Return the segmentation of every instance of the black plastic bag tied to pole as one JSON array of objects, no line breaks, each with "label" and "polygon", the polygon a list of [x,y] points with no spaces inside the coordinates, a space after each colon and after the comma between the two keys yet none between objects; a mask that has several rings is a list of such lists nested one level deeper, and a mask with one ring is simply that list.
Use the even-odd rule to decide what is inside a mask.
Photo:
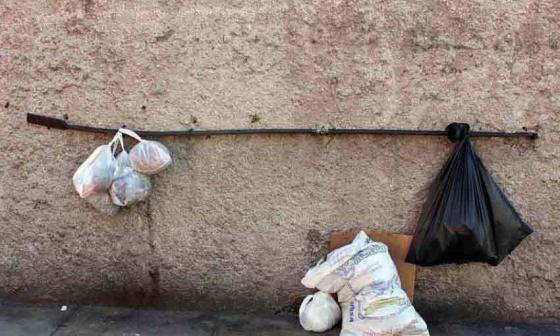
[{"label": "black plastic bag tied to pole", "polygon": [[453,153],[439,173],[432,185],[430,193],[421,213],[414,238],[406,262],[427,266],[450,263],[477,262],[486,262],[492,265],[498,265],[525,238],[534,231],[523,221],[503,192],[495,182],[474,150],[469,139],[469,125],[455,123],[448,126],[448,138],[457,144]]}]

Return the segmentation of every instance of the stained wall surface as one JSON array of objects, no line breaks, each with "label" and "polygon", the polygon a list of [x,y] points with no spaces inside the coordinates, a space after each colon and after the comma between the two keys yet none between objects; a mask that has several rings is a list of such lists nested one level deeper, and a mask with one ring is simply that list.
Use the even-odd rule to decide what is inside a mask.
[{"label": "stained wall surface", "polygon": [[70,180],[76,168],[99,145],[110,141],[110,136],[51,130],[26,124],[25,113],[32,112],[68,118],[77,123],[150,129],[257,127],[313,127],[326,124],[341,127],[442,128],[452,121],[469,122],[474,129],[513,131],[523,128],[539,131],[540,139],[534,142],[522,139],[475,139],[475,147],[498,182],[536,232],[498,267],[476,264],[419,268],[416,307],[429,319],[460,320],[560,320],[560,208],[557,204],[560,194],[560,2],[554,0],[442,1],[289,1],[108,1],[2,0],[0,7],[0,296],[33,301],[100,303],[205,310],[228,310],[254,312],[292,312],[307,292],[299,282],[306,269],[327,251],[329,232],[362,227],[411,234],[429,185],[453,147],[445,138],[366,136],[227,136],[159,139],[174,153],[174,166],[153,179],[155,187],[149,201],[110,217],[94,212],[74,191]]}]

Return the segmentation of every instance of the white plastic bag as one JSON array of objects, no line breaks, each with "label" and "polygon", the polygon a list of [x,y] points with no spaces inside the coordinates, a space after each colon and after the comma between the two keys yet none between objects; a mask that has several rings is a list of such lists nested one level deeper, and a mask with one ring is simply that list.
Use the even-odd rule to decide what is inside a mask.
[{"label": "white plastic bag", "polygon": [[308,331],[319,332],[323,332],[328,330],[335,326],[340,321],[341,315],[341,311],[337,303],[330,294],[322,292],[318,292],[312,295],[308,295],[303,301],[299,310],[299,321],[303,328]]},{"label": "white plastic bag", "polygon": [[114,176],[113,182],[109,191],[113,203],[119,206],[128,206],[136,203],[145,200],[152,188],[151,182],[149,177],[133,170],[129,157],[123,146],[123,150],[117,157],[117,165]]},{"label": "white plastic bag", "polygon": [[118,212],[120,208],[112,202],[111,198],[108,193],[106,191],[95,194],[86,197],[85,200],[97,210],[102,213],[110,215],[114,215]]},{"label": "white plastic bag", "polygon": [[337,291],[338,300],[342,309],[342,327],[341,336],[397,335],[406,336],[429,336],[427,326],[421,317],[417,314],[408,297],[402,289],[396,268],[389,254],[387,246],[381,243],[372,241],[363,231],[357,235],[352,243],[330,252],[325,261],[310,269],[301,283],[309,287],[326,288]]},{"label": "white plastic bag", "polygon": [[107,191],[111,185],[116,164],[114,153],[112,146],[117,140],[122,139],[122,135],[118,133],[109,144],[100,146],[82,163],[73,176],[73,184],[80,197],[85,198],[89,196]]},{"label": "white plastic bag", "polygon": [[149,175],[157,174],[166,168],[172,163],[172,159],[169,150],[162,144],[160,142],[148,140],[144,140],[134,132],[128,129],[120,129],[119,131],[136,139],[139,143],[134,146],[130,151],[130,159],[133,169],[141,173]]},{"label": "white plastic bag", "polygon": [[122,149],[121,153],[118,154],[116,158],[116,167],[114,173],[113,179],[116,179],[121,178],[129,174],[134,171],[131,164],[129,156],[124,147],[124,143],[121,143],[121,147]]}]

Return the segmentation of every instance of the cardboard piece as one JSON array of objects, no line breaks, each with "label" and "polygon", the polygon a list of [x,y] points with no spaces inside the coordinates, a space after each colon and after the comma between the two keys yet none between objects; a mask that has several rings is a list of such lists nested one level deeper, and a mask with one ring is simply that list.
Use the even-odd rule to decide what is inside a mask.
[{"label": "cardboard piece", "polygon": [[[407,293],[409,298],[413,303],[416,272],[416,265],[407,263],[405,261],[413,236],[409,235],[375,231],[371,230],[364,230],[371,239],[384,243],[389,247],[389,252],[397,268],[403,290]],[[331,233],[330,246],[331,251],[344,245],[350,244],[359,231],[338,232]]]}]

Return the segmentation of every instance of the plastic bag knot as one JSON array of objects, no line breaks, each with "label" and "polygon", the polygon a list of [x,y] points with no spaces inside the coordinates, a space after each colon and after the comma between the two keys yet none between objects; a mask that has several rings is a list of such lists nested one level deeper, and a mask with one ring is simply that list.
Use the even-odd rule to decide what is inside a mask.
[{"label": "plastic bag knot", "polygon": [[470,129],[470,125],[466,123],[451,123],[446,127],[447,135],[448,139],[452,142],[456,143],[468,137]]}]

